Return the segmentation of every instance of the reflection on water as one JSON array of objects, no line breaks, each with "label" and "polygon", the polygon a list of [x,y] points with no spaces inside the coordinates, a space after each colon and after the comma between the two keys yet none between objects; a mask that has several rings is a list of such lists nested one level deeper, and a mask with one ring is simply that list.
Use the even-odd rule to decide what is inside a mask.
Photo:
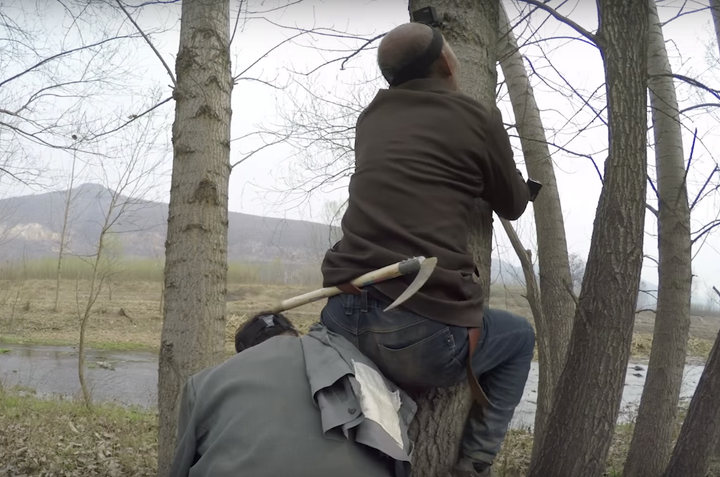
[{"label": "reflection on water", "polygon": [[[627,369],[620,415],[617,422],[623,422],[635,415],[639,404],[646,377],[647,366],[631,364]],[[521,403],[516,409],[511,427],[518,428],[532,428],[534,424],[537,396],[538,372],[538,362],[533,362]],[[681,398],[691,398],[700,379],[704,366],[687,365],[684,371]]]},{"label": "reflection on water", "polygon": [[[136,352],[115,352],[88,350],[86,354],[86,377],[94,399],[100,402],[116,401],[122,403],[150,407],[156,405],[157,369],[157,357],[154,353]],[[77,369],[77,349],[69,347],[21,346],[1,344],[0,348],[9,349],[10,352],[0,354],[0,378],[5,387],[20,386],[35,390],[38,395],[58,394],[81,397]]]},{"label": "reflection on water", "polygon": [[[89,350],[86,359],[88,369],[86,374],[94,400],[101,402],[112,401],[145,407],[156,407],[157,391],[157,373],[158,367],[156,354],[144,352],[109,352]],[[77,369],[77,349],[69,347],[56,347],[0,345],[11,352],[0,354],[0,378],[5,386],[20,386],[33,389],[40,395],[59,394],[80,397]],[[538,366],[533,362],[522,400],[516,411],[512,426],[525,428],[533,426],[537,396]],[[630,365],[627,371],[620,420],[626,419],[637,408],[646,376],[646,366]],[[685,368],[681,398],[691,398],[704,367],[689,365]]]}]

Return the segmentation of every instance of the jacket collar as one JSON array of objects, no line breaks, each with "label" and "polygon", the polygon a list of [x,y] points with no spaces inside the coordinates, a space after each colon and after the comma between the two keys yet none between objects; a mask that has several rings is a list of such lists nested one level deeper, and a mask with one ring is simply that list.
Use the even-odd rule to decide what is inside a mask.
[{"label": "jacket collar", "polygon": [[389,89],[413,90],[418,91],[452,91],[444,80],[436,78],[422,78],[410,80],[397,86],[390,86]]}]

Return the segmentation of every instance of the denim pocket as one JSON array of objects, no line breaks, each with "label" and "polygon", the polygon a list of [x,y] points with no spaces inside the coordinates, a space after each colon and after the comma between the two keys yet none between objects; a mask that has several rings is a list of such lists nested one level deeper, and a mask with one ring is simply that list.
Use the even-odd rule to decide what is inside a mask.
[{"label": "denim pocket", "polygon": [[456,344],[449,327],[444,326],[433,334],[419,341],[399,347],[387,343],[377,342],[377,364],[386,376],[400,386],[412,388],[421,387],[439,387],[452,385],[457,382],[462,366],[456,359]]}]

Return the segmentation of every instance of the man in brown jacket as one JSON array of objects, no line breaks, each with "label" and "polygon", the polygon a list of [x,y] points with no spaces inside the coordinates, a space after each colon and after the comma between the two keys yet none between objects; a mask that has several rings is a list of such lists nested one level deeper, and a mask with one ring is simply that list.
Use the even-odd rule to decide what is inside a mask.
[{"label": "man in brown jacket", "polygon": [[385,281],[359,294],[343,294],[329,299],[321,317],[324,326],[345,337],[376,363],[385,375],[404,388],[449,386],[466,379],[465,366],[469,351],[468,328],[481,328],[481,339],[471,361],[490,406],[475,406],[467,422],[455,477],[491,476],[490,467],[502,444],[515,409],[521,399],[532,360],[535,338],[533,329],[526,319],[501,310],[488,310],[482,288],[474,280],[475,265],[468,247],[469,222],[475,198],[485,199],[499,217],[515,221],[525,212],[530,191],[514,162],[510,143],[497,106],[486,106],[459,92],[458,81],[459,62],[440,32],[426,25],[410,22],[389,32],[378,47],[378,66],[391,87],[381,90],[357,120],[355,149],[356,165],[349,187],[349,203],[342,221],[343,239],[327,252],[322,267],[325,287],[346,283],[366,272],[415,256],[438,257],[438,266],[424,287],[401,307],[384,314],[382,310],[403,292],[414,276]]}]

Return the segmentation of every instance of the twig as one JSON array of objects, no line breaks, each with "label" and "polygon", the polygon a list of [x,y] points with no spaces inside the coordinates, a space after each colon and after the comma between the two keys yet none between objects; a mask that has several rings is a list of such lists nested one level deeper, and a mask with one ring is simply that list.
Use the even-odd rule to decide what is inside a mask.
[{"label": "twig", "polygon": [[656,196],[659,200],[659,193],[652,179],[649,174],[646,174],[646,176],[651,187],[655,193]]},{"label": "twig", "polygon": [[168,97],[141,113],[136,115],[131,115],[129,120],[123,123],[115,128],[108,131],[104,131],[91,137],[93,140],[106,135],[114,133],[128,125],[133,122],[148,114],[154,110],[167,103],[173,99],[172,97]]},{"label": "twig", "polygon": [[711,172],[700,190],[693,201],[690,207],[691,212],[697,204],[703,192],[710,182],[715,173],[720,171],[720,169],[717,164],[712,172]]},{"label": "twig", "polygon": [[347,62],[354,57],[363,51],[367,47],[379,39],[385,36],[387,32],[386,32],[367,40],[362,46],[350,55],[344,58],[343,62],[341,64],[340,69],[343,70]]},{"label": "twig", "polygon": [[643,308],[641,309],[636,311],[635,313],[636,315],[641,313],[644,312],[650,312],[656,314],[656,310],[649,308]]}]

